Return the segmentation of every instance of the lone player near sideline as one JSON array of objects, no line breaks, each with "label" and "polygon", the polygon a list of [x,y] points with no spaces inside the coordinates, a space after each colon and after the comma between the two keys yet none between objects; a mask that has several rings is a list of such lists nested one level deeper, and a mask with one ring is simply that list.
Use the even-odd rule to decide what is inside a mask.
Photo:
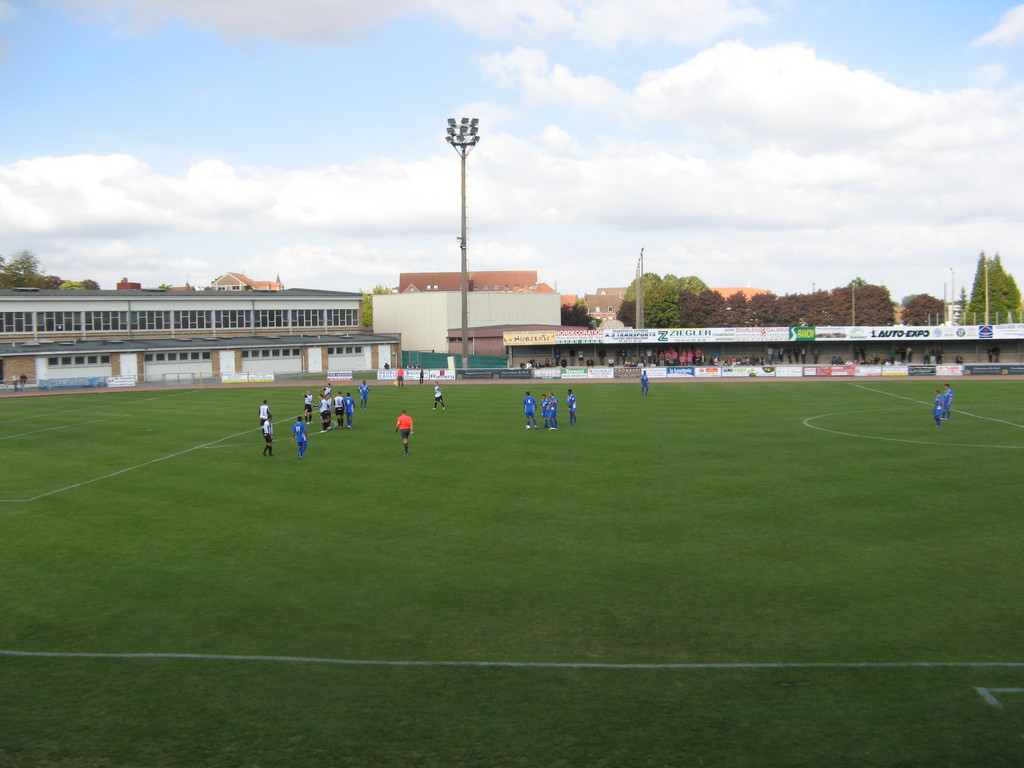
[{"label": "lone player near sideline", "polygon": [[954,394],[952,387],[947,382],[944,386],[943,399],[943,407],[942,420],[950,420]]},{"label": "lone player near sideline", "polygon": [[577,400],[576,396],[570,388],[567,395],[567,405],[569,413],[569,421],[570,425],[575,425],[577,422],[576,412],[577,408]]},{"label": "lone player near sideline", "polygon": [[641,392],[642,396],[647,396],[649,393],[649,380],[646,371],[642,371],[640,379],[641,387]]},{"label": "lone player near sideline", "polygon": [[526,429],[531,429],[531,421],[533,428],[537,428],[537,422],[535,414],[537,403],[536,399],[532,397],[529,391],[526,391],[523,401],[524,410],[526,422]]},{"label": "lone player near sideline", "polygon": [[935,392],[935,398],[933,406],[933,415],[935,422],[935,427],[941,427],[943,415],[945,398],[940,390],[936,389]]},{"label": "lone player near sideline", "polygon": [[368,397],[370,390],[370,388],[364,380],[361,385],[357,388],[360,395],[360,409],[368,409]]},{"label": "lone player near sideline", "polygon": [[409,436],[414,433],[412,417],[407,414],[406,410],[403,409],[397,420],[395,431],[401,433],[403,445],[403,456],[409,456]]},{"label": "lone player near sideline", "polygon": [[446,408],[443,397],[442,389],[439,384],[434,387],[434,409],[435,411],[440,403],[442,410]]},{"label": "lone player near sideline", "polygon": [[263,422],[262,429],[265,442],[265,445],[262,452],[264,456],[268,455],[273,456],[273,427],[271,419],[269,417]]},{"label": "lone player near sideline", "polygon": [[306,450],[308,446],[308,438],[307,429],[302,416],[296,418],[296,422],[292,427],[292,439],[296,442],[298,451],[298,458],[303,459]]}]

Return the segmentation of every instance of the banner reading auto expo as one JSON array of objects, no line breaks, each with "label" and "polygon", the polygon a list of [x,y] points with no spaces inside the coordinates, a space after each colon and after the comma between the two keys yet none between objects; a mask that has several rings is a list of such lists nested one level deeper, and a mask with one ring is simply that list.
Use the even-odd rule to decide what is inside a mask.
[{"label": "banner reading auto expo", "polygon": [[916,327],[910,326],[874,326],[761,327],[715,328],[634,329],[628,328],[606,329],[568,329],[509,332],[502,333],[505,346],[523,346],[593,344],[706,344],[743,342],[786,343],[822,340],[890,341],[1015,340],[1024,339],[1024,324],[1001,325]]}]

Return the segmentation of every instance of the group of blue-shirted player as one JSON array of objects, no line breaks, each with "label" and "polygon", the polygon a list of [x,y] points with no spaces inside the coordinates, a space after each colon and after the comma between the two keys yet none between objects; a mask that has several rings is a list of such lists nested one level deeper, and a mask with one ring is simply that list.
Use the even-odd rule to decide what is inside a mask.
[{"label": "group of blue-shirted player", "polygon": [[944,391],[935,390],[935,399],[933,405],[933,416],[936,427],[941,427],[942,420],[950,420],[954,395],[954,391],[948,383],[944,385]]},{"label": "group of blue-shirted player", "polygon": [[[544,429],[553,430],[558,430],[558,411],[559,401],[554,392],[541,395],[540,406]],[[524,413],[526,424],[526,429],[540,429],[536,416],[538,401],[527,391],[523,400]],[[570,388],[567,397],[567,405],[570,417],[570,425],[575,425],[577,421],[577,398]]]}]

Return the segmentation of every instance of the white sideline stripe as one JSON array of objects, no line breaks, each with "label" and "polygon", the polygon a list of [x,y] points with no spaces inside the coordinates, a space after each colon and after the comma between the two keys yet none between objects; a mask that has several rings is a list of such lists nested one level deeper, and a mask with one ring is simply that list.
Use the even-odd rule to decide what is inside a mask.
[{"label": "white sideline stripe", "polygon": [[976,687],[975,690],[992,706],[998,708],[1003,708],[1003,703],[993,694],[1008,694],[1006,693],[1017,694],[1024,693],[1024,688],[990,688]]},{"label": "white sideline stripe", "polygon": [[0,499],[0,503],[8,503],[12,502],[21,503],[34,501],[52,495],[77,488],[126,473],[146,466],[183,455],[190,452],[208,447],[220,442],[246,434],[250,434],[259,428],[252,428],[195,446],[164,456],[160,457],[104,475],[50,491],[25,499]]},{"label": "white sideline stripe", "polygon": [[[355,666],[410,667],[522,668],[588,669],[611,670],[692,670],[779,669],[866,669],[949,668],[1024,668],[1024,662],[860,662],[698,663],[659,663],[647,664],[635,663],[549,662],[473,661],[434,661],[337,659],[314,657],[177,653],[97,653],[0,650],[0,656],[39,658],[67,658],[131,660],[156,660],[247,661]],[[978,692],[1024,692],[1024,689],[979,689]]]},{"label": "white sideline stripe", "polygon": [[[82,407],[76,410],[88,410],[117,407],[145,402],[190,394],[194,393],[191,391],[137,399],[132,401],[100,404]],[[4,424],[27,420],[50,417],[53,413],[47,412],[23,417],[15,419],[0,420],[0,424]]]},{"label": "white sideline stripe", "polygon": [[0,437],[0,440],[5,440],[34,435],[39,433],[61,429],[66,429],[98,423],[116,419],[129,418],[127,414],[120,415],[84,422],[80,422],[35,430],[28,432]]},{"label": "white sideline stripe", "polygon": [[[906,400],[925,405],[933,404],[931,400],[920,400],[879,390],[859,384],[854,384],[853,386],[875,393]],[[1003,424],[1020,428],[1024,428],[1024,424],[1021,424],[997,418],[983,416],[966,411],[954,409],[955,413],[962,415]]]}]

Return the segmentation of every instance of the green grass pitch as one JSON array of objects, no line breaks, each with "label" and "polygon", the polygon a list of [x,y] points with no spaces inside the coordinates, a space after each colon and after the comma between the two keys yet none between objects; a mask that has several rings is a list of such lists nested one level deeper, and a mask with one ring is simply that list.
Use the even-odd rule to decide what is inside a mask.
[{"label": "green grass pitch", "polygon": [[[75,394],[0,400],[0,768],[407,766],[566,766],[1016,768],[1024,764],[1024,509],[1024,382],[957,380],[954,418],[937,429],[930,415],[935,380],[854,379],[838,382],[667,382],[655,380],[646,399],[637,384],[553,382],[445,386],[446,411],[433,410],[432,386],[374,384],[368,411],[356,411],[353,430],[312,431],[306,460],[298,462],[289,434],[306,386]],[[561,401],[559,431],[525,430],[521,400],[526,390],[555,390]],[[274,458],[263,458],[256,406],[269,399],[278,433]],[[394,425],[401,407],[416,419],[408,459]],[[568,385],[579,397],[579,424],[571,427],[564,404]]]}]

